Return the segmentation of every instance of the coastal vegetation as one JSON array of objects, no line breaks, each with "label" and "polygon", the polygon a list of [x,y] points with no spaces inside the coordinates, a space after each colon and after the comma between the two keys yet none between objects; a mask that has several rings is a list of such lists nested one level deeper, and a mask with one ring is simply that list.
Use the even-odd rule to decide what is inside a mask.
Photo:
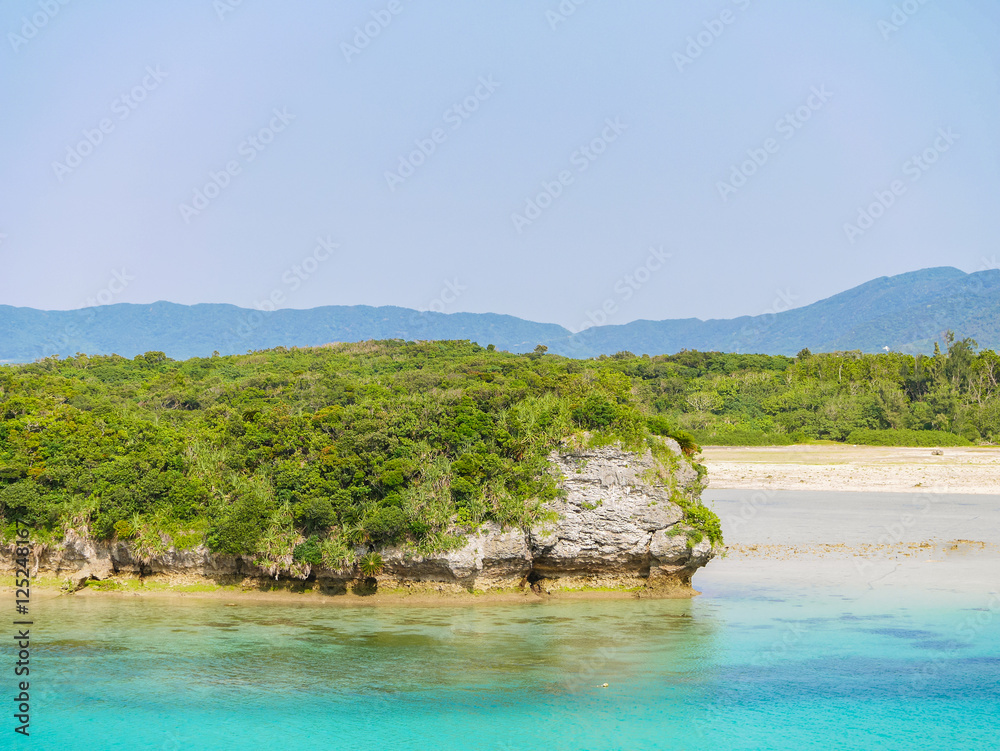
[{"label": "coastal vegetation", "polygon": [[[666,463],[677,460],[658,437],[673,432],[633,390],[635,381],[616,367],[546,355],[544,346],[527,355],[515,355],[463,341],[411,343],[396,340],[174,361],[154,351],[130,359],[114,356],[50,358],[28,365],[0,368],[0,512],[9,531],[15,518],[32,527],[37,540],[57,540],[71,527],[97,539],[128,541],[139,558],[151,558],[171,546],[193,547],[204,542],[215,554],[251,556],[259,566],[296,562],[355,568],[364,576],[376,576],[383,566],[377,547],[402,544],[420,554],[460,546],[464,535],[488,520],[506,527],[526,527],[546,517],[545,504],[561,492],[547,457],[564,440],[653,451]],[[678,494],[696,533],[718,538],[717,519],[695,499]],[[689,454],[696,449],[692,437],[676,432]]]},{"label": "coastal vegetation", "polygon": [[[59,539],[69,526],[100,539],[127,540],[140,557],[204,543],[217,554],[251,555],[264,564],[281,560],[355,568],[370,577],[383,567],[376,548],[395,543],[423,553],[460,546],[464,535],[487,521],[524,528],[545,517],[545,504],[560,492],[546,457],[566,440],[652,451],[666,466],[676,460],[659,437],[674,438],[691,460],[701,443],[774,444],[821,440],[889,445],[961,445],[1000,439],[1000,358],[969,340],[949,336],[947,349],[930,356],[801,353],[796,357],[691,352],[655,357],[622,353],[581,361],[549,354],[543,345],[522,356],[465,341],[427,342],[381,341],[174,361],[157,351],[133,357],[80,355],[0,368],[0,510],[9,535],[15,517],[36,529],[36,539]],[[717,517],[695,499],[678,492],[673,499],[682,507],[693,540],[721,538]]]}]

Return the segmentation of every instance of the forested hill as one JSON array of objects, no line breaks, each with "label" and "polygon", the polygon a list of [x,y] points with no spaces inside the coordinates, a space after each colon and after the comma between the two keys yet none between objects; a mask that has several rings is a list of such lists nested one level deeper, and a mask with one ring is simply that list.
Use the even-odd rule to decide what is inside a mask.
[{"label": "forested hill", "polygon": [[0,305],[0,363],[29,362],[52,355],[67,356],[77,353],[135,355],[154,349],[177,359],[243,353],[251,350],[383,339],[424,340],[466,339],[512,352],[531,352],[538,343],[548,346],[550,352],[572,357],[591,357],[623,351],[654,355],[690,350],[793,355],[804,347],[816,352],[859,350],[930,354],[949,329],[976,340],[984,347],[1000,350],[1000,269],[967,274],[955,268],[942,267],[877,279],[816,303],[783,312],[721,320],[682,319],[596,326],[575,335],[560,325],[531,322],[508,315],[422,312],[396,307],[330,306],[304,310],[285,309],[266,313],[222,304],[181,305],[163,302],[146,305],[118,304],[71,311],[45,311]]},{"label": "forested hill", "polygon": [[947,330],[975,339],[983,348],[1000,349],[1000,269],[967,274],[955,268],[942,267],[877,279],[813,304],[774,314],[725,320],[638,321],[621,326],[606,326],[585,331],[578,338],[588,353],[611,353],[622,350],[652,354],[692,350],[793,355],[804,347],[816,352],[859,350],[870,354],[888,350],[912,354],[932,354],[936,342],[942,347]]}]

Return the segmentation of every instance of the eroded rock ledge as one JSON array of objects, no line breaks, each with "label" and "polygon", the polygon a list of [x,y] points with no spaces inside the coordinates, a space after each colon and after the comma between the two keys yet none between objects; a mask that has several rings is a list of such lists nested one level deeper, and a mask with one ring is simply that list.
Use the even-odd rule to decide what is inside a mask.
[{"label": "eroded rock ledge", "polygon": [[[580,588],[641,588],[676,592],[690,591],[691,575],[717,552],[706,538],[690,546],[683,510],[670,499],[675,494],[696,502],[701,490],[698,473],[672,440],[665,440],[673,455],[672,467],[661,466],[648,449],[641,455],[613,446],[594,448],[564,447],[549,457],[566,495],[548,504],[557,519],[528,529],[502,529],[492,522],[481,525],[462,548],[429,556],[415,556],[395,547],[380,549],[385,568],[377,578],[378,587],[479,591],[532,588],[539,592]],[[54,574],[81,584],[90,578],[103,579],[117,574],[210,579],[219,583],[250,578],[308,579],[344,587],[358,576],[353,569],[338,570],[297,564],[281,570],[260,568],[245,557],[214,555],[203,546],[187,550],[169,550],[148,560],[137,559],[127,542],[101,543],[70,532],[60,546],[35,550],[32,569]]]}]

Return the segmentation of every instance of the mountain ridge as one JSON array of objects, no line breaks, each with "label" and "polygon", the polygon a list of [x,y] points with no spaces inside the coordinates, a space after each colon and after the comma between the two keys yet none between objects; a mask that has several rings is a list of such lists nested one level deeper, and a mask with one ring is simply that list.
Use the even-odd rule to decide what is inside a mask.
[{"label": "mountain ridge", "polygon": [[451,313],[423,312],[397,306],[331,305],[307,309],[282,309],[266,312],[224,303],[123,303],[66,311],[49,311],[0,304],[0,363],[16,363],[76,353],[134,355],[158,350],[177,360],[284,346],[317,346],[331,342],[376,339],[436,340],[467,339],[514,352],[530,351],[542,343],[553,353],[575,357],[588,357],[628,350],[637,354],[668,354],[684,349],[792,355],[804,347],[814,351],[859,350],[872,353],[889,349],[913,354],[931,352],[947,331],[976,339],[983,348],[1000,349],[1000,269],[966,273],[951,267],[937,267],[880,277],[808,305],[781,312],[727,319],[642,319],[623,324],[596,326],[574,333],[557,324],[535,322],[502,313]]}]

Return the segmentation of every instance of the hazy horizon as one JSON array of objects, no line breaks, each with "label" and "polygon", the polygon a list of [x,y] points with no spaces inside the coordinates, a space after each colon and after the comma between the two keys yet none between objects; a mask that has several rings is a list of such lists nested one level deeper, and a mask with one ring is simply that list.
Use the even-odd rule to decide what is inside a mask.
[{"label": "hazy horizon", "polygon": [[613,8],[577,0],[552,0],[536,7],[424,5],[394,0],[330,7],[315,1],[280,7],[230,0],[186,0],[167,6],[36,1],[7,3],[0,12],[5,71],[0,92],[11,103],[0,148],[0,251],[5,263],[0,304],[57,311],[85,307],[87,301],[226,303],[248,308],[362,305],[505,314],[577,330],[610,300],[609,324],[684,318],[721,319],[799,308],[874,279],[941,265],[972,272],[998,266],[994,197],[1000,193],[1000,52],[996,47],[1000,8],[987,2],[847,2],[833,7],[727,0],[696,7],[664,7],[649,1]]}]

